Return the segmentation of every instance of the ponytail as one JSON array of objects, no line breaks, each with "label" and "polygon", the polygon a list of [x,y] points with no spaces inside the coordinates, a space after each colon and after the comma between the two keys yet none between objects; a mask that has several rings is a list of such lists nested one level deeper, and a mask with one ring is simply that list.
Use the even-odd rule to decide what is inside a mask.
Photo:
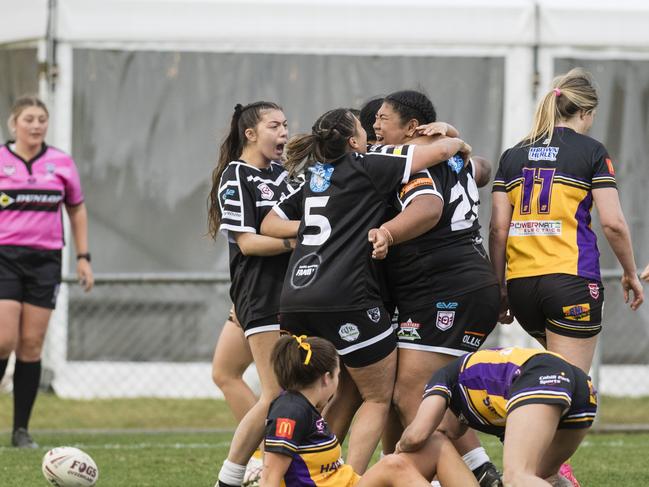
[{"label": "ponytail", "polygon": [[247,141],[245,131],[250,128],[254,128],[260,121],[264,111],[269,110],[283,110],[280,106],[271,102],[259,101],[244,106],[240,104],[236,105],[231,119],[229,132],[220,147],[218,160],[211,176],[212,186],[208,198],[208,233],[212,238],[216,238],[220,226],[221,214],[219,200],[219,188],[221,177],[229,163],[239,158]]},{"label": "ponytail", "polygon": [[314,123],[311,134],[303,134],[292,137],[287,144],[287,159],[284,165],[290,175],[294,177],[309,166],[316,162],[331,162],[337,160],[348,152],[348,140],[356,134],[356,119],[349,109],[339,108],[325,113]]},{"label": "ponytail", "polygon": [[597,107],[598,101],[598,95],[591,74],[582,68],[575,68],[565,74],[557,77],[552,82],[553,89],[544,95],[537,108],[534,118],[532,130],[527,134],[523,141],[531,145],[539,141],[550,142],[555,126],[563,120],[567,120],[581,111],[588,113],[593,111]]}]

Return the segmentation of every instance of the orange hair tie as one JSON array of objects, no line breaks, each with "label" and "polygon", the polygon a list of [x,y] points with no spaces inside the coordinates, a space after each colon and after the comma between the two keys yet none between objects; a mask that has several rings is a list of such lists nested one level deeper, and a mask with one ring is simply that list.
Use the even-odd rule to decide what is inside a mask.
[{"label": "orange hair tie", "polygon": [[293,335],[293,338],[295,338],[298,344],[298,346],[307,352],[306,357],[304,361],[304,365],[308,365],[310,361],[312,354],[311,348],[309,343],[305,341],[308,337],[305,335],[301,335],[299,336]]}]

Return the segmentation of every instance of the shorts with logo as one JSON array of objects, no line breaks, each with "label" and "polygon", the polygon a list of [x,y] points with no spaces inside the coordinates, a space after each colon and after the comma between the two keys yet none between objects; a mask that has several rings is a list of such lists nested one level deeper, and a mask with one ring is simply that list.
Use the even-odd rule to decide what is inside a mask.
[{"label": "shorts with logo", "polygon": [[49,309],[55,309],[56,300],[61,281],[61,250],[36,249],[22,246],[0,246],[0,299],[14,300]]},{"label": "shorts with logo", "polygon": [[399,310],[399,326],[397,330],[398,344],[399,348],[433,352],[456,356],[460,356],[477,350],[496,326],[499,312],[499,285],[492,285],[450,299],[434,301],[432,305],[415,311]]},{"label": "shorts with logo", "polygon": [[363,367],[376,363],[389,355],[396,347],[396,337],[391,322],[390,314],[382,307],[374,307],[369,309],[335,312],[291,312],[281,313],[281,319],[282,329],[296,335],[317,336],[328,340],[333,343],[342,361],[346,366],[354,368]]},{"label": "shorts with logo", "polygon": [[550,274],[540,276],[510,279],[507,284],[509,302],[512,312],[523,328],[534,338],[545,338],[546,329],[559,335],[577,338],[588,338],[596,335],[601,331],[602,315],[604,300],[604,289],[601,282],[567,274]]},{"label": "shorts with logo", "polygon": [[506,407],[508,414],[518,407],[531,404],[541,404],[558,405],[562,407],[562,415],[557,429],[576,429],[589,428],[594,421],[597,409],[597,394],[590,379],[584,372],[556,356],[548,354],[543,354],[532,357],[521,367],[519,376],[511,384],[509,394],[509,400]]}]

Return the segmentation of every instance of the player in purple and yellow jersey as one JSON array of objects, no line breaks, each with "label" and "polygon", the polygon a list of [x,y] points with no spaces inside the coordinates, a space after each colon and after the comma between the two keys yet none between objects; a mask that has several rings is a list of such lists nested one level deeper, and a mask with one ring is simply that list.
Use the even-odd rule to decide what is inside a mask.
[{"label": "player in purple and yellow jersey", "polygon": [[[406,429],[397,446],[397,452],[416,452],[437,429],[452,438],[461,436],[468,427],[497,436],[504,442],[503,464],[504,468],[504,484],[513,487],[529,487],[565,484],[567,480],[559,476],[559,468],[577,449],[593,422],[597,408],[597,397],[589,377],[579,368],[571,364],[556,354],[539,350],[515,348],[482,350],[460,357],[435,373],[426,387],[423,400],[413,421]],[[447,408],[456,416],[444,418]]]}]

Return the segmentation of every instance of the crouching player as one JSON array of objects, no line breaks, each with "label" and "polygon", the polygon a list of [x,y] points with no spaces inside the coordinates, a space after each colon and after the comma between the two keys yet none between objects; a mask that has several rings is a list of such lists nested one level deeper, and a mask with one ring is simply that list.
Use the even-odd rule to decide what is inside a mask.
[{"label": "crouching player", "polygon": [[[596,394],[589,378],[585,373],[556,354],[540,350],[512,348],[482,350],[460,357],[434,374],[426,389],[415,419],[405,430],[397,447],[398,452],[418,451],[436,429],[453,438],[460,436],[469,427],[500,437],[504,444],[503,462],[504,466],[504,483],[506,487],[560,486],[572,484],[558,474],[559,468],[576,450],[584,438],[595,417],[597,406]],[[454,414],[444,417],[448,407]]]},{"label": "crouching player", "polygon": [[[271,405],[266,423],[264,462],[261,487],[363,487],[367,486],[380,487],[430,487],[430,478],[436,474],[445,487],[478,487],[477,481],[447,438],[439,433],[432,433],[426,440],[426,445],[415,454],[389,455],[370,469],[362,477],[342,461],[340,444],[321,415],[321,411],[336,391],[340,371],[338,357],[335,347],[324,338],[301,336],[282,336],[274,347],[271,358],[278,382],[285,391]],[[419,472],[415,465],[422,462],[425,455],[426,466]]]}]

